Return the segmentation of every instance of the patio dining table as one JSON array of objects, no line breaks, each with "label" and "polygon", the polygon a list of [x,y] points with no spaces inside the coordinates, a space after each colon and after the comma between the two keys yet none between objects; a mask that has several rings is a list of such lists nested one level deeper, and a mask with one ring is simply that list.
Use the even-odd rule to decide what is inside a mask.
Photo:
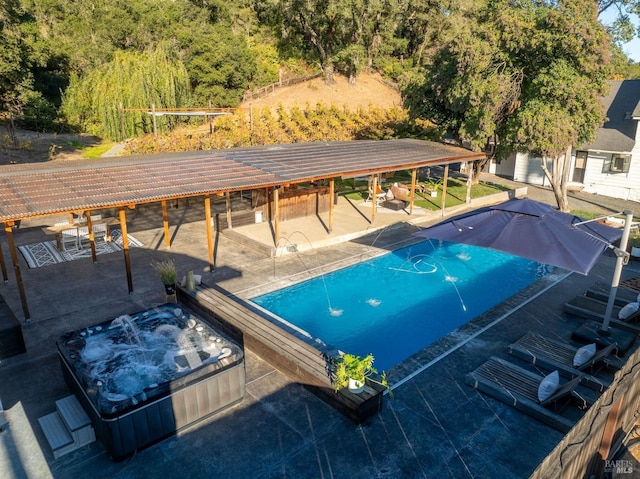
[{"label": "patio dining table", "polygon": [[[61,236],[63,231],[72,230],[87,226],[86,222],[81,223],[77,223],[52,226],[48,226],[41,228],[44,233],[48,235],[56,235],[56,245],[58,250],[62,250]],[[110,217],[92,221],[92,226],[103,224],[107,224],[107,230],[106,237],[107,241],[111,241],[111,235],[110,230],[111,226],[119,224],[119,220],[114,217]]]}]

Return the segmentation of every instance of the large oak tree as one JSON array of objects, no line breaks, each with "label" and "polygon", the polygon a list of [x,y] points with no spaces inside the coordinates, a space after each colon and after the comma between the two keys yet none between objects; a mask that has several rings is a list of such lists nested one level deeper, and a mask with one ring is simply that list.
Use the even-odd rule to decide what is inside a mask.
[{"label": "large oak tree", "polygon": [[589,0],[536,1],[532,0],[490,0],[464,26],[457,38],[441,46],[428,72],[409,82],[405,90],[406,103],[413,117],[427,118],[464,145],[478,152],[489,142],[496,144],[498,154],[510,151],[527,151],[542,158],[541,166],[553,189],[559,209],[568,211],[566,180],[570,159],[569,150],[591,140],[604,118],[600,98],[605,92],[612,40],[598,20],[596,4]]}]

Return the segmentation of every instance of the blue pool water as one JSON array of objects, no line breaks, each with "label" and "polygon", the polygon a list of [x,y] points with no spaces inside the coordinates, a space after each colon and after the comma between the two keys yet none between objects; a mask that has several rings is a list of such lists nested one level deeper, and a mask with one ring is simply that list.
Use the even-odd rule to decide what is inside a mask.
[{"label": "blue pool water", "polygon": [[385,370],[432,343],[526,287],[550,272],[551,268],[533,261],[474,246],[428,240],[418,244],[403,248],[384,255],[268,294],[253,298],[253,302],[325,343],[342,351],[360,355],[374,353],[377,370]]}]

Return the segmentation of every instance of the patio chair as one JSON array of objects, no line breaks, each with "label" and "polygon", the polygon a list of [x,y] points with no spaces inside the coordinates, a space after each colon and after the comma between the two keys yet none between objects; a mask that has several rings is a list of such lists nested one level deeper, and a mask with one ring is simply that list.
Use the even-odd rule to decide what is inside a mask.
[{"label": "patio chair", "polygon": [[[60,232],[60,242],[64,251],[77,251],[79,247],[77,229],[73,228],[72,229],[64,230]],[[70,224],[69,221],[55,222],[53,226],[65,226]]]},{"label": "patio chair", "polygon": [[598,391],[602,391],[609,385],[608,381],[602,380],[585,373],[590,372],[595,375],[599,371],[598,367],[608,367],[619,369],[623,366],[623,362],[613,355],[617,348],[617,343],[613,343],[599,350],[596,350],[594,355],[589,358],[580,365],[574,367],[574,360],[582,349],[563,342],[557,341],[532,332],[531,331],[509,346],[509,353],[549,371],[558,370],[561,376],[571,379],[583,375],[583,383],[587,386]]},{"label": "patio chair", "polygon": [[[96,246],[102,243],[106,243],[107,229],[107,224],[97,224],[92,226],[94,237],[94,243]],[[80,248],[85,248],[90,246],[90,240],[89,235],[88,226],[82,226],[78,228],[78,236]]]},{"label": "patio chair", "polygon": [[368,195],[364,202],[367,202],[372,201],[375,196],[376,203],[380,206],[381,202],[385,201],[387,193],[383,191],[381,187],[378,185],[376,185],[376,191],[374,195],[373,191],[371,187],[368,191]]},{"label": "patio chair", "polygon": [[545,376],[534,373],[509,362],[492,356],[490,359],[475,370],[467,374],[465,379],[466,383],[504,403],[564,433],[568,432],[574,425],[576,421],[559,414],[573,399],[578,401],[580,409],[585,409],[592,403],[575,390],[582,380],[582,376],[576,377],[560,386],[545,401],[538,401],[538,390]]},{"label": "patio chair", "polygon": [[94,235],[94,241],[97,243],[106,243],[107,233],[107,224],[105,223],[103,224],[97,224],[92,226],[93,231]]}]

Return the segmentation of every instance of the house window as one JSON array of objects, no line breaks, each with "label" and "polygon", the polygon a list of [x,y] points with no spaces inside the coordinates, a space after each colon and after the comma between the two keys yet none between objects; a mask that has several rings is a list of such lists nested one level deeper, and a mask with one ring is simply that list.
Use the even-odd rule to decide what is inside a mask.
[{"label": "house window", "polygon": [[631,160],[631,155],[617,155],[613,154],[610,160],[605,161],[604,168],[604,173],[628,173],[629,171]]}]

